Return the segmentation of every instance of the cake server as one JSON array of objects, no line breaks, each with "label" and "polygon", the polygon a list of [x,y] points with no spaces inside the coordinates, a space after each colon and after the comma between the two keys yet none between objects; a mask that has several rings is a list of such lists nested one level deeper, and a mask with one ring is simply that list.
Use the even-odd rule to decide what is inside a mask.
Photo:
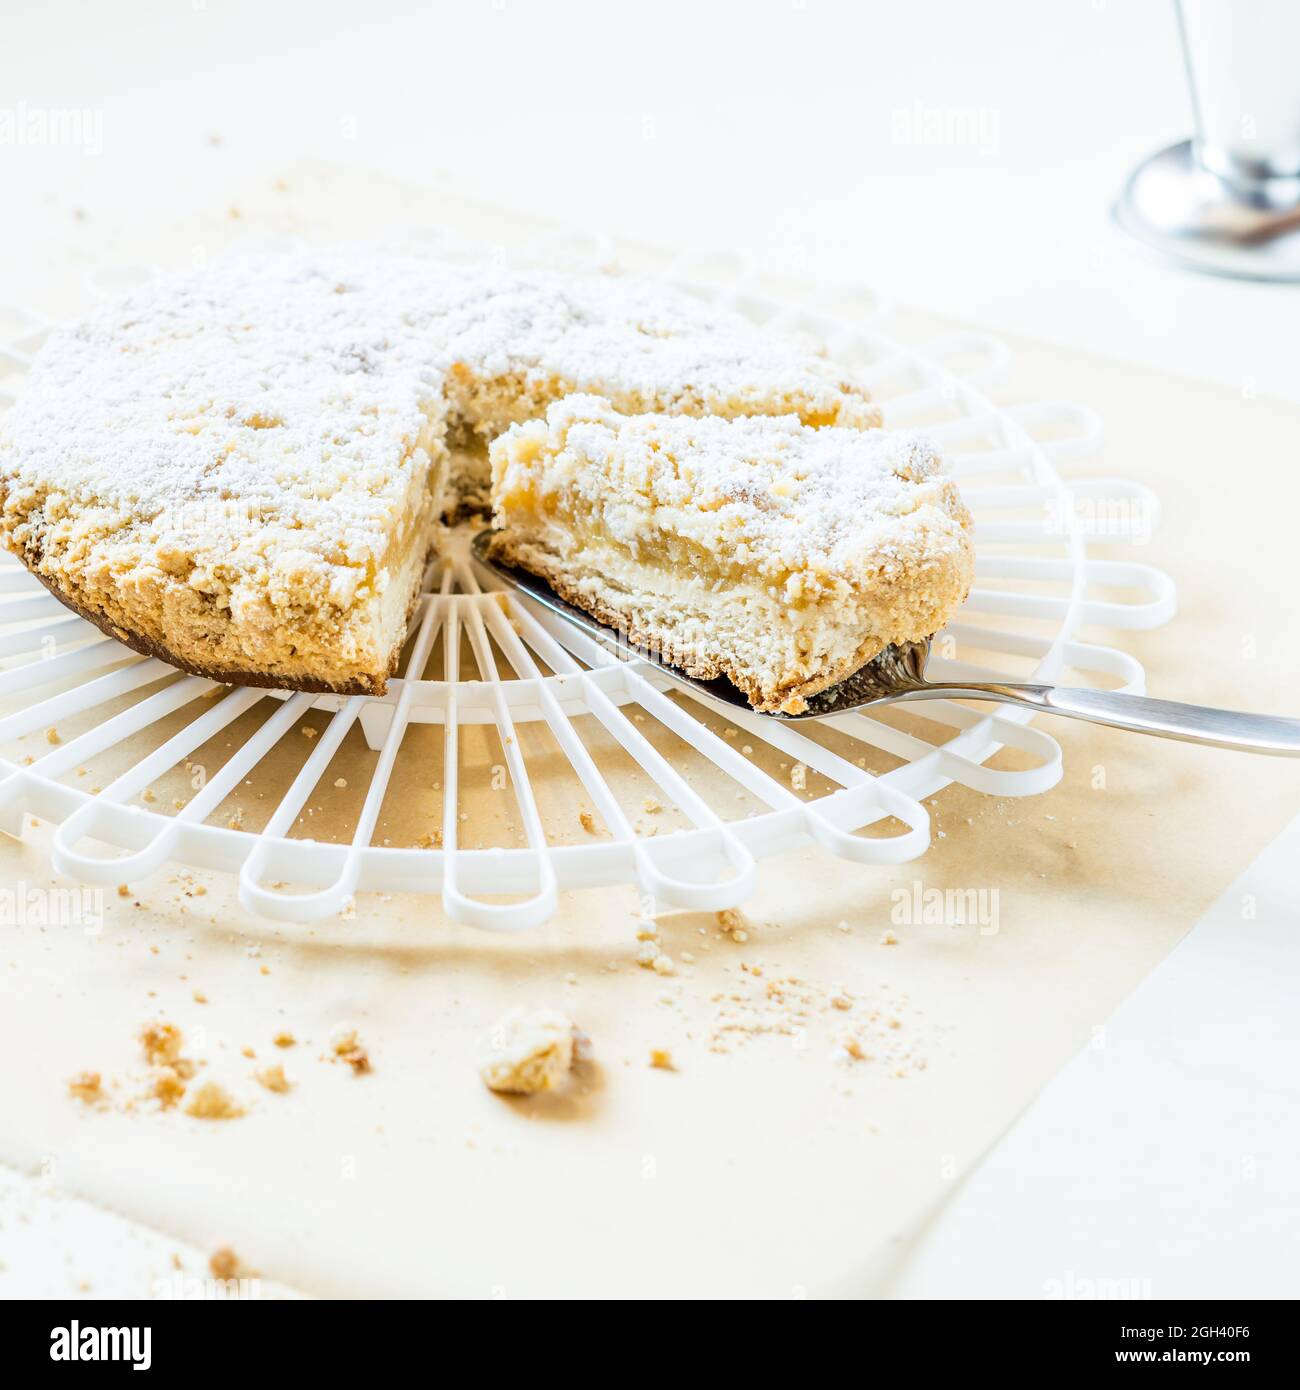
[{"label": "cake server", "polygon": [[1113,691],[1015,682],[930,681],[926,677],[931,641],[887,647],[879,656],[844,681],[809,699],[806,711],[791,715],[754,712],[743,693],[724,677],[707,680],[693,678],[556,595],[543,579],[494,560],[487,551],[491,529],[478,533],[471,546],[476,562],[509,587],[569,622],[621,660],[639,660],[654,665],[680,685],[749,714],[791,722],[824,719],[899,702],[933,699],[986,700],[1130,731],[1240,751],[1277,756],[1300,756],[1300,719],[1226,710]]}]

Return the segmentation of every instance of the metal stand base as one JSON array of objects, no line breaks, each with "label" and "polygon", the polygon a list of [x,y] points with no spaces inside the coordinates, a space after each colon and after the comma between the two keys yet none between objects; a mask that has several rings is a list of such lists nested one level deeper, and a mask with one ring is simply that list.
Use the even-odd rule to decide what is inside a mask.
[{"label": "metal stand base", "polygon": [[1276,179],[1260,185],[1257,191],[1239,190],[1204,169],[1196,159],[1190,140],[1159,152],[1142,163],[1130,177],[1112,209],[1117,223],[1141,242],[1193,268],[1206,272],[1243,278],[1280,281],[1300,280],[1300,179]]}]

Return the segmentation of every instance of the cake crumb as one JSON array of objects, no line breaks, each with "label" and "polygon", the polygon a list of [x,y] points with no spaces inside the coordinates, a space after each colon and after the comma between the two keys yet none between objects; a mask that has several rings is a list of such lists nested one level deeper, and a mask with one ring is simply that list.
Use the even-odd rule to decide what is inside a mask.
[{"label": "cake crumb", "polygon": [[151,1022],[143,1027],[138,1035],[146,1060],[152,1065],[173,1066],[180,1061],[183,1036],[180,1029],[170,1022]]},{"label": "cake crumb", "polygon": [[208,999],[205,993],[201,990],[196,988],[192,992],[193,1001],[199,1004],[208,1004]]},{"label": "cake crumb", "polygon": [[336,1030],[331,1039],[331,1049],[334,1060],[345,1062],[351,1067],[355,1075],[360,1075],[370,1072],[372,1068],[368,1053],[360,1041],[356,1029],[341,1028]]},{"label": "cake crumb", "polygon": [[419,836],[415,847],[425,849],[442,847],[443,837],[441,829],[435,829]]},{"label": "cake crumb", "polygon": [[796,791],[806,791],[807,779],[807,766],[800,762],[793,765],[790,775],[792,789]]},{"label": "cake crumb", "polygon": [[334,787],[338,789],[345,789],[348,784],[346,778],[339,777],[334,780]]},{"label": "cake crumb", "polygon": [[237,830],[242,828],[244,821],[244,813],[242,808],[237,808],[228,818],[226,824],[228,829]]},{"label": "cake crumb", "polygon": [[310,725],[303,725],[300,731],[303,736],[310,740],[317,737],[319,731]]},{"label": "cake crumb", "polygon": [[245,1110],[219,1082],[209,1081],[204,1083],[194,1091],[185,1107],[185,1113],[193,1117],[208,1120],[227,1120],[244,1116]]},{"label": "cake crumb", "polygon": [[223,1246],[214,1251],[211,1255],[208,1263],[210,1272],[215,1279],[226,1281],[237,1279],[240,1272],[241,1264],[235,1252],[228,1246]]},{"label": "cake crumb", "polygon": [[643,801],[643,810],[648,814],[659,814],[663,809],[662,803],[656,798],[652,796],[646,796]]},{"label": "cake crumb", "polygon": [[716,914],[716,922],[721,931],[737,944],[743,944],[749,940],[749,923],[741,911],[734,908],[721,909]]},{"label": "cake crumb", "polygon": [[480,1068],[480,1077],[489,1089],[504,1094],[525,1095],[550,1091],[564,1084],[572,1070],[580,1034],[572,1020],[558,1010],[543,1008],[529,1010],[520,1008],[510,1011],[497,1021],[488,1036],[485,1056]]},{"label": "cake crumb", "polygon": [[291,1084],[285,1074],[282,1064],[270,1064],[255,1071],[255,1078],[259,1084],[269,1091],[280,1094],[287,1093],[291,1088]]},{"label": "cake crumb", "polygon": [[163,1065],[155,1068],[145,1096],[158,1101],[161,1109],[170,1109],[177,1105],[184,1096],[186,1088],[184,1079],[175,1067]]},{"label": "cake crumb", "polygon": [[676,1070],[670,1051],[664,1048],[651,1048],[650,1053],[649,1064],[652,1069],[672,1071]]},{"label": "cake crumb", "polygon": [[124,883],[118,885],[116,890],[119,897],[126,898],[131,897],[131,891],[128,885]]},{"label": "cake crumb", "polygon": [[582,828],[586,833],[591,834],[595,832],[595,825],[594,820],[590,812],[584,811],[579,812],[579,822]]},{"label": "cake crumb", "polygon": [[70,1078],[68,1084],[69,1093],[75,1098],[88,1105],[100,1104],[105,1098],[102,1086],[102,1075],[96,1071],[82,1071]]},{"label": "cake crumb", "polygon": [[889,930],[885,930],[880,937],[880,944],[887,946],[898,945],[899,939],[893,931]]},{"label": "cake crumb", "polygon": [[62,740],[57,728],[52,726],[46,729],[45,735],[47,742],[53,745],[61,744]]},{"label": "cake crumb", "polygon": [[290,1032],[286,1030],[282,1030],[274,1035],[273,1040],[274,1045],[280,1048],[288,1048],[294,1046],[296,1042],[295,1036]]}]

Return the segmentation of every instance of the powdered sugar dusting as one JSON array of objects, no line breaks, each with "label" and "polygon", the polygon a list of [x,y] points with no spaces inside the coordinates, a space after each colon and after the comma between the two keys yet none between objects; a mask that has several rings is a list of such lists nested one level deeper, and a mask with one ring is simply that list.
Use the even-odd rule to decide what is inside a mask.
[{"label": "powdered sugar dusting", "polygon": [[[685,540],[721,566],[740,565],[785,585],[783,597],[791,601],[835,583],[914,577],[919,563],[945,567],[969,549],[968,515],[932,444],[919,435],[803,426],[795,416],[725,419],[659,416],[623,417],[598,397],[572,396],[550,407],[545,423],[520,425],[494,447],[503,476],[497,494],[505,500],[503,523],[509,525],[509,498],[522,470],[550,506],[596,518],[604,535],[638,553],[650,553]],[[533,470],[529,457],[544,458]]]}]

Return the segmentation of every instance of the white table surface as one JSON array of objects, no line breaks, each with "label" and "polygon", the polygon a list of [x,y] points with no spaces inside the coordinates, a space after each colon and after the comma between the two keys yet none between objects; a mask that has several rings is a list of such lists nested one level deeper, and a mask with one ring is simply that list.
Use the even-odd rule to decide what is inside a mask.
[{"label": "white table surface", "polygon": [[[252,0],[9,0],[0,16],[0,130],[4,110],[84,108],[99,116],[103,147],[1,145],[0,296],[22,282],[24,258],[41,257],[60,236],[91,245],[98,227],[126,216],[173,219],[302,156],[356,163],[419,182],[444,179],[493,201],[670,245],[741,248],[770,266],[881,283],[903,304],[1259,391],[1300,400],[1300,289],[1194,276],[1151,259],[1110,226],[1107,206],[1133,163],[1188,133],[1189,114],[1171,0],[909,0],[732,0],[434,0],[328,0],[278,5]],[[934,125],[957,136],[931,144],[926,131]]]},{"label": "white table surface", "polygon": [[[478,0],[424,4],[322,0],[279,7],[247,0],[10,0],[0,18],[0,299],[21,297],[31,271],[71,245],[92,259],[100,229],[139,217],[175,221],[304,156],[352,163],[665,245],[740,249],[771,269],[877,283],[904,305],[1300,401],[1300,289],[1189,275],[1150,258],[1111,227],[1107,206],[1131,166],[1147,152],[1187,134],[1188,109],[1169,0],[990,0],[986,3],[759,0],[733,4]],[[896,1287],[905,1294],[1043,1294],[1050,1279],[1151,1279],[1161,1292],[1266,1292],[1295,1275],[1270,1263],[1282,1188],[1270,1163],[1297,1148],[1297,1111],[1279,1102],[1296,1071],[1296,1034],[1285,992],[1256,986],[1294,968],[1297,905],[1287,886],[1299,831],[1290,850],[1264,858],[1223,902],[1257,890],[1273,915],[1245,929],[1222,903],[1109,1025],[1107,1049],[1068,1068],[926,1234]],[[176,1245],[0,1172],[0,1230],[9,1229],[0,1295],[146,1290]],[[3,135],[31,111],[88,110],[81,144],[25,145]],[[1155,1154],[1162,1181],[1133,1183],[1102,1138],[1078,1140],[1122,1115],[1134,1149]],[[1190,1203],[1203,1210],[1205,1238],[1196,1251],[1171,1251],[1166,1211]],[[1207,1106],[1233,1130],[1208,1154],[1195,1115]],[[1206,982],[1223,971],[1232,986],[1216,994],[1212,1032],[1199,1028]],[[1253,1187],[1239,1168],[1252,1154],[1262,1159]],[[1133,1105],[1135,1084],[1153,1089],[1159,1103]],[[930,142],[934,124],[974,133]]]}]

